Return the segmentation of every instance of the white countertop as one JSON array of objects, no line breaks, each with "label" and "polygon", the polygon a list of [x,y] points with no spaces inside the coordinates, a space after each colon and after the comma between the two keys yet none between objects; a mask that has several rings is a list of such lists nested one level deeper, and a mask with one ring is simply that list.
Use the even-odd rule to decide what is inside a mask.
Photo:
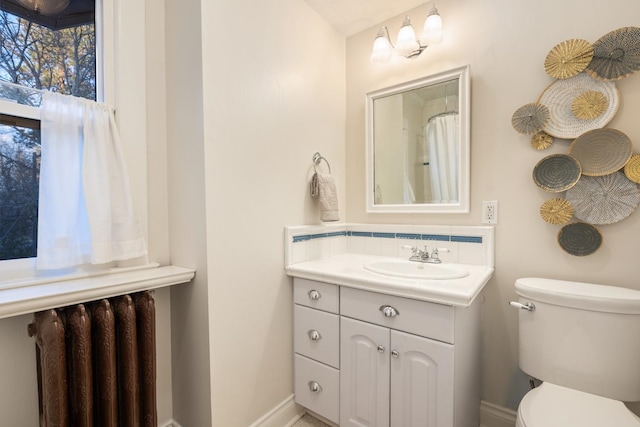
[{"label": "white countertop", "polygon": [[321,259],[297,263],[287,266],[286,271],[289,276],[325,282],[355,288],[415,299],[456,306],[466,307],[470,305],[488,282],[494,271],[492,267],[464,264],[456,264],[464,267],[469,271],[469,275],[463,278],[442,280],[429,280],[400,278],[379,274],[364,269],[364,264],[377,260],[393,260],[397,258],[357,254],[343,254]]}]

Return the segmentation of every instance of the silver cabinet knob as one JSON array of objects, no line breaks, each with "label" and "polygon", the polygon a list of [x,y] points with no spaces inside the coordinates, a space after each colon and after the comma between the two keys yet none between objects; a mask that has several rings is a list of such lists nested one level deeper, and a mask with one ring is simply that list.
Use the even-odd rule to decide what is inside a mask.
[{"label": "silver cabinet knob", "polygon": [[308,294],[309,299],[314,301],[320,299],[321,297],[321,293],[316,290],[310,290]]},{"label": "silver cabinet knob", "polygon": [[383,345],[379,345],[377,348],[378,352],[380,353],[384,353],[385,351],[385,347]]},{"label": "silver cabinet knob", "polygon": [[388,317],[388,318],[397,316],[400,314],[398,310],[391,306],[387,305],[382,305],[379,309],[382,313],[384,317]]},{"label": "silver cabinet knob", "polygon": [[313,393],[319,393],[322,391],[322,387],[318,382],[314,381],[311,381],[308,383],[310,391]]},{"label": "silver cabinet knob", "polygon": [[316,330],[309,330],[308,333],[310,340],[315,341],[319,341],[322,337],[320,333]]},{"label": "silver cabinet knob", "polygon": [[398,358],[399,356],[399,352],[396,350],[392,350],[391,355],[394,358]]}]

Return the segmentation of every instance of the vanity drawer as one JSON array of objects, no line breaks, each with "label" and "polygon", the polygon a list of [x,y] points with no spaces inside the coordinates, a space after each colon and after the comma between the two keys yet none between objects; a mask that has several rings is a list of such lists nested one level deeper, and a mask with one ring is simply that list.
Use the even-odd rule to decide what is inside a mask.
[{"label": "vanity drawer", "polygon": [[[366,291],[347,287],[343,287],[341,291],[340,308],[341,315],[358,319],[394,329],[453,344],[454,330],[454,308],[450,306]],[[392,307],[398,314],[392,317],[385,317],[381,308],[386,306]]]},{"label": "vanity drawer", "polygon": [[332,284],[304,279],[294,278],[294,303],[333,313],[338,313],[339,303],[339,293],[338,286]]},{"label": "vanity drawer", "polygon": [[294,385],[295,402],[303,406],[337,424],[339,421],[339,371],[331,367],[312,360],[297,354],[294,357],[294,370],[295,374]]},{"label": "vanity drawer", "polygon": [[305,307],[298,305],[294,305],[294,351],[298,353],[339,369],[339,316],[337,315]]}]

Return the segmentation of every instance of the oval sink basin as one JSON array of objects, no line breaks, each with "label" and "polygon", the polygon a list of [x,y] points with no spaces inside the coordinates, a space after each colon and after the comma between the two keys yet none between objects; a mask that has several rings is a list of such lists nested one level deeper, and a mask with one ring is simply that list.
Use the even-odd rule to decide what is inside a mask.
[{"label": "oval sink basin", "polygon": [[377,261],[373,261],[364,265],[365,269],[375,273],[394,277],[433,280],[454,279],[465,277],[469,275],[468,270],[461,266],[453,264],[435,264],[423,263],[405,260],[381,260]]}]

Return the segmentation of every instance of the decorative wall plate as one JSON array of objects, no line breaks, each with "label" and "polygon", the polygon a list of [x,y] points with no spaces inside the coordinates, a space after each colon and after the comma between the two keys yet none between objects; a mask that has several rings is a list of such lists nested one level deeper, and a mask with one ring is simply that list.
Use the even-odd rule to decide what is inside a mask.
[{"label": "decorative wall plate", "polygon": [[568,153],[580,162],[582,169],[582,174],[590,176],[601,176],[610,174],[624,167],[631,157],[633,153],[633,146],[631,140],[622,132],[615,129],[598,129],[587,132],[575,139],[569,148]]},{"label": "decorative wall plate", "polygon": [[549,119],[549,112],[546,106],[536,103],[530,103],[518,108],[514,113],[512,117],[512,125],[516,131],[520,132],[520,133],[529,135],[534,134],[540,131]]},{"label": "decorative wall plate", "polygon": [[531,146],[537,150],[543,150],[548,148],[552,145],[553,141],[553,137],[545,132],[541,131],[533,135],[531,142]]},{"label": "decorative wall plate", "polygon": [[581,222],[564,225],[558,234],[558,242],[562,248],[569,254],[577,256],[585,256],[593,253],[602,245],[602,236],[598,229],[592,225]]},{"label": "decorative wall plate", "polygon": [[534,168],[533,173],[533,180],[542,189],[549,192],[560,192],[565,191],[574,186],[580,178],[581,174],[581,167],[579,162],[571,156],[564,154],[554,154],[546,157],[539,161]]},{"label": "decorative wall plate", "polygon": [[605,80],[617,80],[635,72],[640,70],[640,28],[636,27],[624,27],[611,32],[603,36],[593,44],[594,52],[593,58],[586,70],[592,77]]},{"label": "decorative wall plate", "polygon": [[637,209],[640,204],[640,191],[637,185],[626,178],[622,172],[617,172],[604,176],[583,176],[576,185],[567,191],[566,198],[574,207],[574,216],[578,219],[596,225],[611,224],[616,223],[626,218]]},{"label": "decorative wall plate", "polygon": [[603,114],[607,109],[608,105],[608,101],[605,95],[598,91],[587,91],[576,97],[571,104],[571,110],[575,117],[582,120],[591,120],[596,118]]},{"label": "decorative wall plate", "polygon": [[564,79],[572,77],[585,70],[593,58],[594,52],[594,48],[588,41],[581,39],[570,39],[562,42],[551,49],[546,58],[544,64],[544,69],[551,78]]},{"label": "decorative wall plate", "polygon": [[[564,139],[573,139],[590,130],[602,128],[608,124],[614,117],[619,107],[619,93],[614,82],[596,80],[585,73],[581,73],[571,78],[556,81],[546,88],[537,102],[544,105],[549,109],[550,118],[544,125],[542,130],[554,137]],[[607,101],[607,106],[604,112],[592,119],[583,119],[575,116],[572,110],[573,102],[584,93],[594,91],[603,94]]]},{"label": "decorative wall plate", "polygon": [[574,211],[572,204],[567,200],[563,198],[553,198],[546,201],[541,205],[540,210],[541,217],[548,223],[556,225],[567,223],[573,217]]},{"label": "decorative wall plate", "polygon": [[627,163],[624,168],[624,173],[626,177],[630,180],[635,183],[640,184],[640,154],[636,154],[631,157]]}]

